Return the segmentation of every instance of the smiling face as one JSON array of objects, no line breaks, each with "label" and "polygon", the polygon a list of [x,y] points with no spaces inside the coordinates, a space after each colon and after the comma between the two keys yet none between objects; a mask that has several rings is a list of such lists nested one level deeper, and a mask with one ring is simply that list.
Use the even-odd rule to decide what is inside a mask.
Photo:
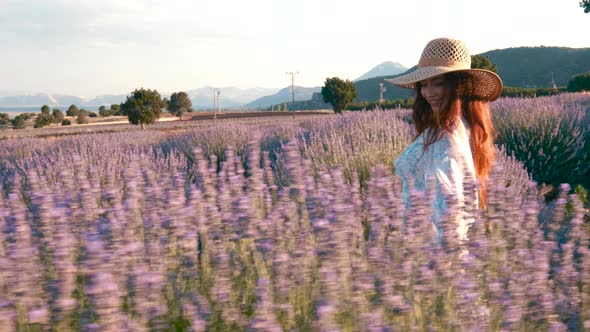
[{"label": "smiling face", "polygon": [[442,105],[445,100],[446,87],[445,84],[445,78],[442,76],[438,76],[432,78],[426,79],[420,82],[420,93],[428,103],[431,107],[434,113],[439,113],[441,109]]}]

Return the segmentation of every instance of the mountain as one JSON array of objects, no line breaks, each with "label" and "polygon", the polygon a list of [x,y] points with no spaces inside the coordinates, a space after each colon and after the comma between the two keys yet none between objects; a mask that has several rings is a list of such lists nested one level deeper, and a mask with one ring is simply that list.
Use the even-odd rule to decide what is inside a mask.
[{"label": "mountain", "polygon": [[[242,89],[234,87],[219,88],[220,95],[219,93],[221,107],[226,108],[240,107],[252,101],[268,95],[276,93],[280,89],[274,88],[256,88]],[[212,108],[213,106],[213,87],[207,86],[199,89],[188,90],[187,93],[195,109]]]},{"label": "mountain", "polygon": [[496,64],[499,76],[503,79],[504,86],[533,88],[534,87],[544,87],[548,88],[552,87],[552,76],[557,86],[566,86],[572,76],[590,71],[590,48],[541,47],[522,47],[494,50],[483,53],[481,55],[488,57],[492,63]]},{"label": "mountain", "polygon": [[127,96],[128,95],[121,94],[117,94],[119,95],[105,95],[96,97],[88,101],[82,103],[85,105],[97,106],[101,106],[103,105],[107,107],[108,108],[113,104],[119,104],[125,101]]},{"label": "mountain", "polygon": [[352,82],[355,82],[376,77],[395,75],[404,72],[409,69],[400,64],[395,62],[390,61],[386,61],[376,66]]},{"label": "mountain", "polygon": [[[63,108],[74,104],[81,108],[85,108],[93,110],[102,105],[109,106],[113,104],[119,104],[125,101],[127,94],[114,94],[98,96],[91,98],[85,98],[76,96],[59,94],[48,94],[44,93],[30,94],[6,91],[0,91],[0,107],[5,108],[32,109],[39,108],[43,105],[47,105],[52,108],[57,107]],[[247,103],[257,99],[278,92],[279,88],[252,88],[244,89],[233,87],[219,88],[221,105],[223,108],[240,107]],[[195,109],[211,108],[213,103],[213,87],[208,86],[203,88],[188,90],[186,91],[192,102]],[[171,93],[161,93],[162,97],[169,98]]]},{"label": "mountain", "polygon": [[[245,105],[246,108],[263,108],[267,107],[271,105],[276,105],[291,102],[293,98],[291,90],[291,85],[282,89],[276,93],[272,95],[262,97],[251,102]],[[294,93],[295,101],[304,101],[311,100],[314,92],[321,92],[321,87],[313,87],[309,88],[297,86],[294,86]]]},{"label": "mountain", "polygon": [[42,93],[38,94],[9,96],[0,97],[0,106],[15,107],[27,107],[38,106],[39,108],[43,105],[47,105],[51,107],[75,104],[82,104],[83,99],[79,97],[66,95],[57,95],[43,94]]},{"label": "mountain", "polygon": [[390,78],[400,76],[410,71],[414,70],[414,67],[405,72],[394,75],[376,77],[359,81],[353,83],[357,91],[357,97],[354,102],[374,102],[379,100],[380,96],[380,83],[384,83],[385,90],[383,94],[383,99],[391,100],[410,97],[413,93],[413,90],[399,87],[391,84],[384,81],[385,78]]}]

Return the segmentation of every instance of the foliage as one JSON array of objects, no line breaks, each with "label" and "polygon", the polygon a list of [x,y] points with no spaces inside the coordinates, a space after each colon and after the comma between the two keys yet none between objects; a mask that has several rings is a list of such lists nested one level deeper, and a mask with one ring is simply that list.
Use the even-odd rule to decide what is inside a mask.
[{"label": "foliage", "polygon": [[88,112],[88,116],[93,118],[98,117],[97,113],[93,112]]},{"label": "foliage", "polygon": [[411,109],[413,105],[414,99],[410,97],[410,98],[399,99],[393,100],[385,100],[381,103],[377,102],[355,102],[349,105],[348,108],[350,110],[368,110],[391,109],[397,109],[401,108],[406,109]]},{"label": "foliage", "polygon": [[580,73],[587,72],[590,67],[590,48],[548,47],[544,46],[538,47],[522,47],[494,50],[480,54],[490,59],[498,68],[498,73],[506,86],[526,88],[551,88],[554,81],[557,86],[566,86],[571,77]]},{"label": "foliage", "polygon": [[50,111],[50,109],[48,105],[43,105],[41,108],[41,113],[47,115],[49,115]]},{"label": "foliage", "polygon": [[590,13],[590,0],[581,0],[579,3],[580,7],[582,7],[584,9],[584,13]]},{"label": "foliage", "polygon": [[10,120],[9,115],[6,113],[0,113],[0,125],[6,125],[11,123]]},{"label": "foliage", "polygon": [[25,119],[25,117],[21,115],[17,115],[12,121],[11,124],[12,122],[13,129],[22,129],[26,128]]},{"label": "foliage", "polygon": [[143,130],[145,124],[153,124],[159,118],[164,105],[161,97],[157,90],[153,90],[141,88],[133,91],[131,95],[127,97],[125,102],[121,106],[121,110],[124,115],[128,116],[129,122],[136,125],[140,124]]},{"label": "foliage", "polygon": [[187,93],[185,92],[175,92],[170,96],[170,100],[168,101],[166,109],[171,113],[179,117],[181,117],[184,112],[192,112],[192,103]]},{"label": "foliage", "polygon": [[497,74],[497,70],[496,65],[491,62],[488,57],[479,54],[475,55],[471,55],[471,68],[478,69],[483,69],[491,71]]},{"label": "foliage", "polygon": [[586,91],[590,91],[590,72],[574,76],[569,82],[567,87],[567,91],[571,92]]},{"label": "foliage", "polygon": [[53,109],[52,114],[53,119],[53,123],[59,124],[63,121],[65,116],[63,112],[60,110],[56,108],[57,109]]},{"label": "foliage", "polygon": [[413,129],[404,119],[404,113],[409,113],[409,110],[389,110],[390,111],[346,114],[346,116],[337,116],[316,120],[304,121],[301,125],[308,132],[298,137],[299,146],[304,157],[311,161],[314,174],[318,175],[337,166],[342,168],[343,173],[347,181],[353,181],[353,174],[357,175],[357,180],[364,188],[368,179],[370,169],[380,164],[385,165],[387,169],[394,170],[393,161],[406,147],[411,141]]},{"label": "foliage", "polygon": [[113,115],[113,111],[109,109],[108,111],[105,106],[101,106],[99,109],[99,115],[102,117],[108,117]]},{"label": "foliage", "polygon": [[557,95],[566,92],[566,87],[548,88],[522,88],[503,86],[502,96],[505,97],[534,98],[536,97]]},{"label": "foliage", "polygon": [[78,116],[76,118],[76,123],[79,124],[85,124],[89,123],[88,117],[89,117],[87,113],[83,112],[79,112]]},{"label": "foliage", "polygon": [[337,77],[333,77],[331,78],[326,78],[324,85],[321,90],[321,93],[323,97],[323,101],[331,104],[333,108],[336,113],[342,113],[350,103],[352,103],[357,96],[356,89],[353,84],[350,80],[343,80]]},{"label": "foliage", "polygon": [[34,127],[35,128],[41,128],[45,126],[49,125],[54,122],[54,120],[51,114],[49,114],[49,109],[47,109],[46,112],[39,113],[35,120]]},{"label": "foliage", "polygon": [[[523,173],[522,165],[501,153],[491,175],[487,209],[465,216],[474,220],[467,243],[458,243],[449,219],[442,243],[432,241],[431,202],[422,192],[412,191],[413,205],[406,211],[401,200],[401,183],[385,165],[371,167],[366,187],[362,192],[357,181],[348,182],[340,164],[312,176],[314,163],[302,155],[297,140],[288,140],[280,149],[278,158],[286,167],[286,186],[274,182],[274,168],[264,144],[254,137],[259,133],[269,140],[283,141],[272,133],[311,136],[321,130],[327,146],[350,129],[363,134],[348,147],[370,146],[384,130],[385,124],[372,131],[372,125],[382,120],[397,121],[394,112],[353,113],[322,118],[299,125],[290,121],[283,131],[271,126],[254,133],[251,127],[219,122],[205,135],[214,135],[217,128],[225,142],[240,142],[245,134],[250,139],[242,156],[227,148],[219,168],[204,156],[204,151],[181,135],[152,130],[71,136],[52,139],[11,139],[0,146],[0,220],[7,226],[0,234],[2,261],[2,326],[17,326],[22,330],[91,330],[106,331],[143,330],[350,331],[416,330],[421,331],[514,331],[581,330],[590,313],[588,294],[589,238],[581,230],[580,202],[564,187],[555,205],[547,206],[538,201],[536,188],[525,178],[513,178],[513,173]],[[559,245],[555,235],[565,227],[569,236]],[[548,216],[541,228],[537,218],[545,210]],[[184,145],[193,158],[175,149]],[[205,142],[198,129],[190,133]],[[451,211],[461,208],[449,199]],[[566,202],[572,206],[566,215]],[[326,134],[330,129],[342,131]]]},{"label": "foliage", "polygon": [[562,183],[581,184],[590,189],[590,142],[586,141],[590,138],[590,95],[563,94],[553,97],[544,97],[529,99],[503,98],[492,104],[494,123],[498,132],[497,144],[504,145],[508,153],[513,155],[525,165],[535,181],[556,186]]},{"label": "foliage", "polygon": [[77,106],[73,104],[72,105],[71,104],[66,112],[66,115],[69,116],[74,117],[78,116],[79,112],[79,110]]},{"label": "foliage", "polygon": [[71,125],[71,121],[68,119],[64,119],[63,121],[62,119],[61,125],[63,126],[67,126]]}]

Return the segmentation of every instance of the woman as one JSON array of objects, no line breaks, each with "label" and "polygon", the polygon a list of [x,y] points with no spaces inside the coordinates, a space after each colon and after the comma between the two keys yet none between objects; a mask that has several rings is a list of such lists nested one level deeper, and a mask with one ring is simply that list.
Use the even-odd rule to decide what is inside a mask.
[{"label": "woman", "polygon": [[[447,200],[453,200],[465,208],[453,215],[451,219],[457,224],[456,229],[460,240],[466,240],[469,226],[472,221],[465,213],[466,209],[481,207],[485,207],[487,179],[494,157],[493,141],[495,134],[489,110],[489,102],[498,98],[502,90],[502,80],[494,73],[487,70],[471,69],[471,58],[468,50],[463,42],[447,38],[431,40],[425,47],[416,70],[402,76],[385,80],[391,83],[403,87],[416,89],[416,96],[413,108],[413,118],[417,132],[417,136],[404,152],[395,161],[396,172],[403,182],[403,198],[406,208],[410,206],[410,182],[418,190],[426,190],[430,181],[434,180],[433,223],[437,230],[437,237],[440,242],[443,228],[441,222],[447,209]],[[468,191],[464,189],[464,183],[478,186],[476,197],[466,197]],[[474,206],[465,206],[472,201]]]}]

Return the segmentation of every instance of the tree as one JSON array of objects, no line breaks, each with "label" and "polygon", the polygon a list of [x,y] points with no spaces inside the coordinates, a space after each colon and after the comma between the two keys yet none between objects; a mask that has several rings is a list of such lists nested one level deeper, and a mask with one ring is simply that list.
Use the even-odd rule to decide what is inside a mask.
[{"label": "tree", "polygon": [[347,105],[354,101],[357,96],[357,92],[355,87],[352,82],[353,81],[347,80],[345,81],[337,77],[331,78],[326,78],[325,83],[321,90],[321,93],[323,97],[323,101],[326,103],[330,103],[336,113],[342,113],[343,110],[346,109]]},{"label": "tree", "polygon": [[579,3],[580,7],[584,8],[584,13],[590,13],[590,0],[583,0]]},{"label": "tree", "polygon": [[53,116],[49,114],[49,111],[46,112],[48,113],[40,113],[35,120],[34,127],[35,128],[41,128],[45,126],[49,125],[54,122]]},{"label": "tree", "polygon": [[43,105],[41,108],[41,113],[44,114],[49,115],[50,109],[48,105]]},{"label": "tree", "polygon": [[10,123],[9,115],[6,113],[0,113],[0,125],[6,125]]},{"label": "tree", "polygon": [[590,91],[590,72],[587,73],[578,75],[572,77],[572,78],[569,82],[567,87],[567,91],[571,92],[586,91]]},{"label": "tree", "polygon": [[117,115],[115,116],[122,115],[120,107],[122,105],[118,104],[113,104],[110,106],[111,114],[112,115]]},{"label": "tree", "polygon": [[77,117],[76,119],[76,123],[81,124],[87,124],[89,122],[88,117],[89,116],[85,113],[80,112]]},{"label": "tree", "polygon": [[101,106],[99,109],[99,115],[102,117],[107,117],[113,115],[113,110],[107,110],[105,106]]},{"label": "tree", "polygon": [[57,109],[53,109],[52,114],[52,118],[53,116],[54,123],[59,124],[63,121],[65,116],[63,112],[59,109],[55,108]]},{"label": "tree", "polygon": [[26,127],[25,123],[25,119],[19,115],[20,116],[16,116],[12,121],[13,129],[23,129]]},{"label": "tree", "polygon": [[140,124],[143,130],[145,128],[145,124],[153,124],[160,117],[162,109],[164,106],[163,100],[157,90],[153,90],[141,88],[133,91],[131,95],[127,96],[126,101],[121,106],[122,114],[128,116],[129,122],[136,125]]},{"label": "tree", "polygon": [[176,92],[171,95],[166,109],[176,116],[181,117],[184,112],[192,112],[192,103],[187,93],[185,92]]},{"label": "tree", "polygon": [[495,64],[494,64],[486,57],[482,55],[472,55],[471,58],[471,68],[474,69],[483,69],[491,71],[495,73],[497,73],[497,69]]},{"label": "tree", "polygon": [[73,104],[68,108],[65,115],[75,117],[73,116],[78,116],[79,110],[77,106]]}]

